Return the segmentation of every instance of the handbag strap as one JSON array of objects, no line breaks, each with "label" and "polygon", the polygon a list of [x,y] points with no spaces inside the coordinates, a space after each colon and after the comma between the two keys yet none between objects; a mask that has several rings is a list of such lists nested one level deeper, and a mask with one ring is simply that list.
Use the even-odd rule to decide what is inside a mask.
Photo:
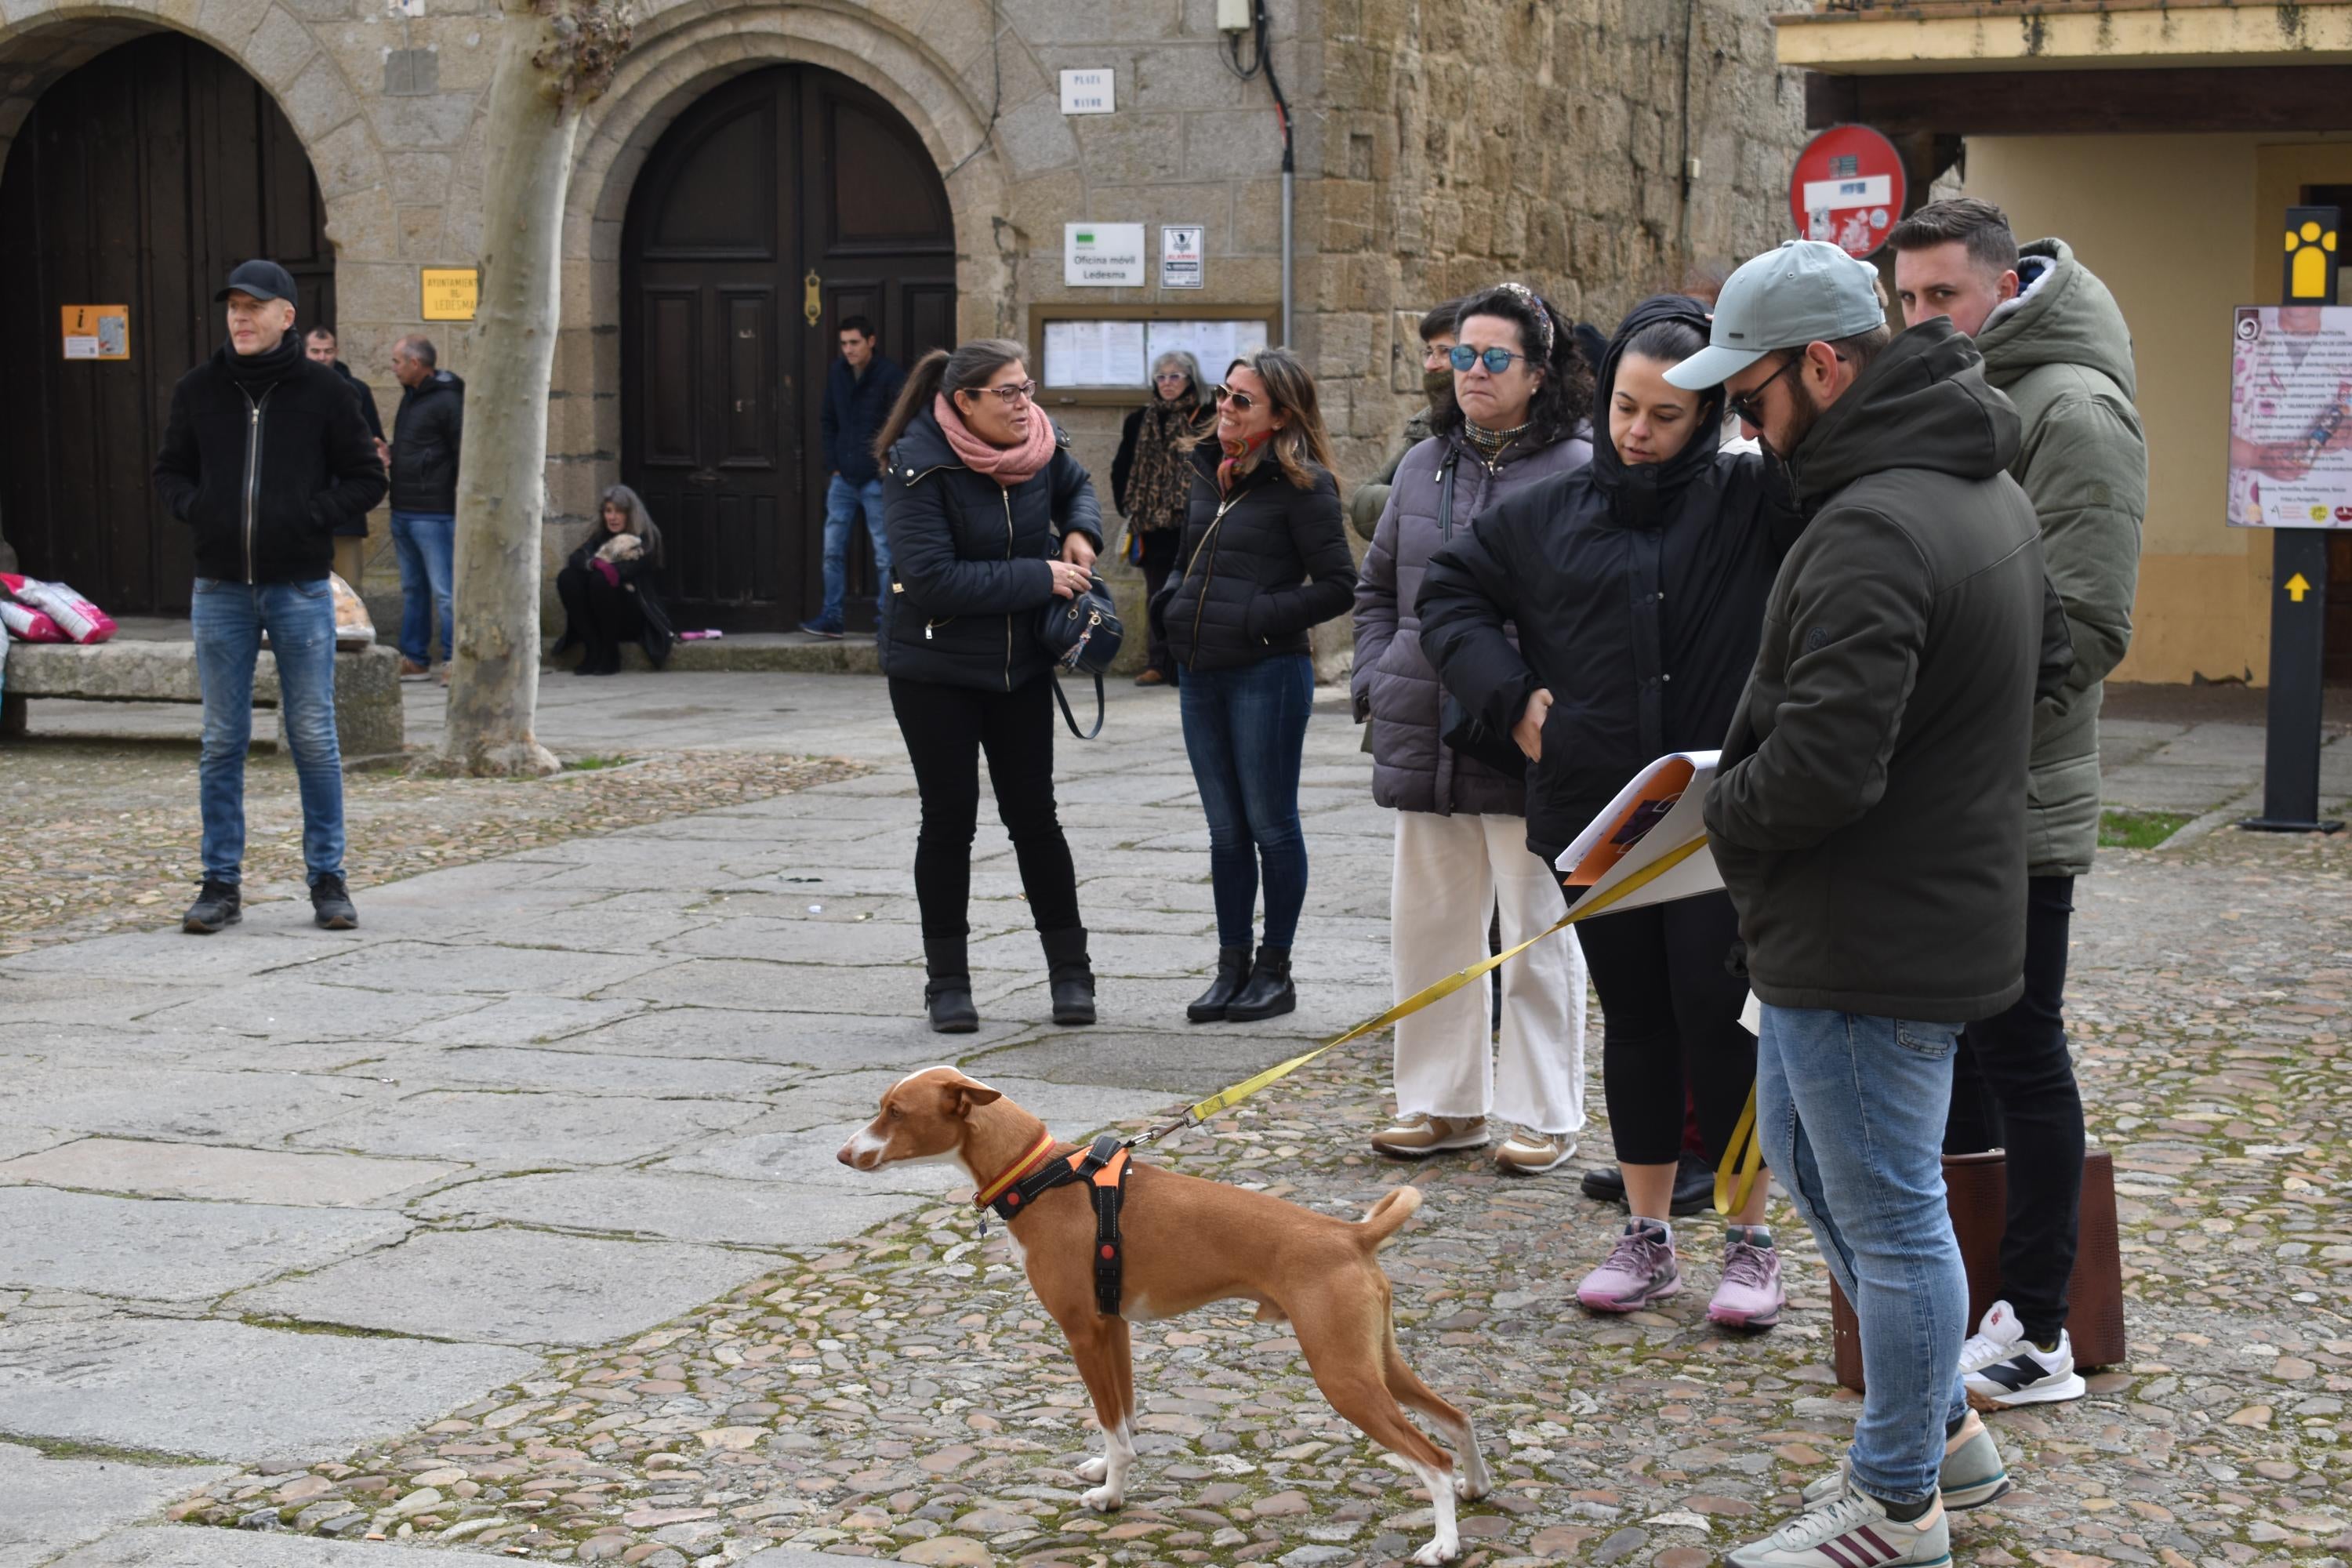
[{"label": "handbag strap", "polygon": [[1081,731],[1073,710],[1059,683],[1059,668],[1049,671],[1055,697],[1071,733],[1081,741],[1090,741],[1100,734],[1105,723],[1105,688],[1102,675],[1098,672],[1092,674],[1097,701],[1097,715],[1091,730]]}]

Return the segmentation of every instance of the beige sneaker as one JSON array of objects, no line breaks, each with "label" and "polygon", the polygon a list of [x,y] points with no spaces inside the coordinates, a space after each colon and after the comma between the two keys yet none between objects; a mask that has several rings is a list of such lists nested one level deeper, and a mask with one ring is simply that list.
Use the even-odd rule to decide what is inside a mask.
[{"label": "beige sneaker", "polygon": [[1447,1151],[1484,1148],[1490,1142],[1486,1118],[1451,1118],[1416,1115],[1400,1118],[1397,1122],[1373,1134],[1370,1142],[1376,1152],[1395,1157],[1420,1158]]},{"label": "beige sneaker", "polygon": [[1573,1135],[1550,1135],[1526,1130],[1517,1130],[1496,1152],[1496,1163],[1503,1171],[1528,1174],[1550,1171],[1575,1156],[1579,1145]]}]

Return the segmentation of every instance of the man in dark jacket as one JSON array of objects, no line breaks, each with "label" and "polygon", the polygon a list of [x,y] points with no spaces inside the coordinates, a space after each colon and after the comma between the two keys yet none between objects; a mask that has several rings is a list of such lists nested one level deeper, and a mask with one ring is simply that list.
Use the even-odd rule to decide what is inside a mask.
[{"label": "man in dark jacket", "polygon": [[2103,679],[2127,650],[2147,488],[2147,449],[2132,396],[2136,382],[2130,333],[2112,293],[2056,238],[2021,247],[1999,207],[1969,198],[1929,204],[1894,229],[1897,292],[1908,322],[1948,317],[1982,353],[1986,377],[2016,405],[2022,437],[2010,470],[2036,510],[2049,574],[2065,607],[2075,658],[2063,689],[2035,710],[2030,798],[2024,994],[2008,1011],[1969,1028],[1958,1051],[1946,1153],[2006,1149],[2007,1218],[2000,1248],[2000,1295],[1964,1349],[1961,1372],[1977,1399],[2004,1405],[2070,1400],[2085,1393],[2064,1324],[2074,1262],[2085,1136],[2084,1116],[2066,1038],[2063,1004],[2074,878],[2089,872],[2097,840],[2101,781],[2097,730]]},{"label": "man in dark jacket", "polygon": [[380,413],[371,387],[357,378],[339,357],[339,341],[333,330],[323,325],[310,330],[304,339],[306,357],[316,363],[326,364],[341,375],[351,389],[373,438],[380,443],[383,439]]},{"label": "man in dark jacket", "polygon": [[1772,584],[1756,668],[1734,716],[1704,812],[1717,863],[1738,908],[1750,982],[1760,1003],[1757,1123],[1766,1160],[1788,1187],[1861,1321],[1867,1394],[1845,1468],[1812,1489],[1812,1510],[1728,1558],[1738,1568],[1842,1568],[1948,1563],[1947,1506],[1971,1507],[2009,1489],[1997,1448],[1970,1415],[1958,1371],[1968,1285],[1945,1201],[1939,1155],[1958,1027],[2007,1008],[2021,992],[2028,758],[2033,705],[2045,661],[2064,658],[2063,616],[2049,648],[2040,536],[2031,505],[2007,472],[2019,439],[2015,410],[1986,383],[1978,353],[1947,321],[1921,325],[1890,342],[1874,271],[1832,245],[1795,240],[1748,262],[1725,285],[1706,350],[1667,373],[1675,385],[1724,384],[1739,416],[1787,461],[1806,525]]},{"label": "man in dark jacket", "polygon": [[906,381],[905,370],[878,352],[874,324],[865,316],[845,317],[838,333],[840,355],[830,368],[821,416],[821,435],[828,473],[823,571],[824,604],[818,616],[801,625],[802,632],[831,639],[844,637],[849,537],[862,511],[876,566],[877,618],[890,576],[890,555],[883,517],[883,482],[873,446]]},{"label": "man in dark jacket", "polygon": [[250,738],[254,675],[263,636],[268,637],[279,684],[283,726],[299,780],[307,878],[318,925],[347,930],[358,922],[345,883],[341,769],[334,706],[335,609],[329,582],[335,531],[363,518],[384,494],[384,473],[349,387],[331,367],[305,360],[294,331],[296,284],[276,263],[256,259],[238,266],[215,299],[226,304],[227,342],[178,382],[153,476],[160,500],[194,534],[192,624],[205,710],[199,777],[204,885],[184,918],[184,931],[207,935],[240,920],[244,766]]},{"label": "man in dark jacket", "polygon": [[452,617],[457,487],[462,443],[464,383],[453,373],[437,368],[437,350],[429,340],[413,334],[398,341],[393,353],[394,371],[404,389],[396,414],[389,457],[392,535],[400,564],[404,603],[399,641],[403,679],[423,679],[433,665],[435,620],[440,626],[439,651],[443,682],[454,639]]},{"label": "man in dark jacket", "polygon": [[1403,459],[1433,433],[1441,412],[1453,405],[1454,374],[1447,355],[1455,343],[1457,319],[1464,300],[1454,298],[1432,308],[1422,319],[1418,328],[1423,347],[1423,388],[1427,404],[1408,418],[1397,451],[1375,477],[1355,488],[1346,507],[1351,527],[1361,539],[1371,541]]}]

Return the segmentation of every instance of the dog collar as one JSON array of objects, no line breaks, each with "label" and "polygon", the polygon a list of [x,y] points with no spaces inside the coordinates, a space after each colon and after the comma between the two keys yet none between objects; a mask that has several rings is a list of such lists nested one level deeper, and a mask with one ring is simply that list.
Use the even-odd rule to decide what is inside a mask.
[{"label": "dog collar", "polygon": [[1055,1140],[1049,1129],[1041,1134],[1039,1141],[1012,1167],[995,1180],[980,1188],[974,1194],[974,1207],[988,1209],[1009,1189],[1049,1157],[1055,1146]]}]

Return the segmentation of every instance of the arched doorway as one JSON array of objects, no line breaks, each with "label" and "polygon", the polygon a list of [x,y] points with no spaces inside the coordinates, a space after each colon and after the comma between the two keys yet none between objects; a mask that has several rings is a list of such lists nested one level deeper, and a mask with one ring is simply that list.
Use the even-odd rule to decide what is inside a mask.
[{"label": "arched doorway", "polygon": [[[28,574],[63,579],[117,614],[184,613],[194,571],[189,538],[153,499],[148,478],[176,381],[224,337],[215,290],[236,261],[263,255],[282,262],[299,283],[301,324],[334,321],[333,264],[318,184],[299,140],[273,99],[226,56],[179,34],[157,33],[105,51],[43,91],[8,149],[0,190],[0,339],[15,346],[11,374],[0,377],[0,524]],[[60,308],[95,304],[128,306],[130,358],[119,361],[66,361]]]},{"label": "arched doorway", "polygon": [[[680,115],[654,148],[634,186],[623,242],[623,479],[640,491],[666,535],[670,591],[680,622],[737,630],[787,630],[820,608],[824,472],[819,437],[821,401],[840,319],[864,314],[879,326],[882,352],[902,363],[954,339],[953,227],[943,182],[917,134],[883,99],[845,77],[812,66],[762,68],[714,89]],[[871,625],[871,557],[861,538],[852,543],[851,626]]]}]

